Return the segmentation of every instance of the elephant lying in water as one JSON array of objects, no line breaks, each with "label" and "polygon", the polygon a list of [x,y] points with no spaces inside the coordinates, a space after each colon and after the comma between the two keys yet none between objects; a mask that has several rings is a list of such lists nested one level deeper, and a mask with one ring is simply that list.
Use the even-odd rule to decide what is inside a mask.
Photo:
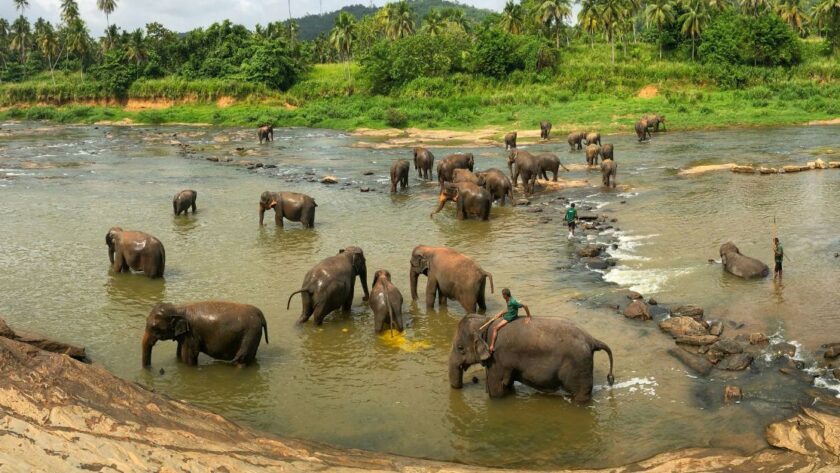
[{"label": "elephant lying in water", "polygon": [[177,356],[180,361],[190,365],[197,365],[199,353],[204,353],[216,359],[231,361],[240,367],[254,361],[263,333],[268,344],[266,320],[262,312],[254,306],[223,301],[207,301],[188,304],[176,305],[165,303],[157,304],[148,315],[142,345],[142,365],[146,367],[150,366],[153,346],[160,340],[177,340]]},{"label": "elephant lying in water", "polygon": [[720,254],[722,263],[726,271],[736,276],[747,279],[765,277],[769,275],[769,267],[757,259],[743,255],[734,243],[728,242],[720,246]]},{"label": "elephant lying in water", "polygon": [[125,231],[119,227],[113,227],[108,232],[105,239],[113,272],[120,272],[141,271],[150,278],[158,278],[163,277],[165,268],[165,250],[163,244],[155,237],[140,231]]},{"label": "elephant lying in water", "polygon": [[487,392],[491,398],[501,397],[513,390],[513,382],[517,381],[544,392],[553,392],[561,388],[570,393],[575,402],[584,403],[591,399],[593,384],[594,352],[602,350],[609,355],[610,369],[607,379],[611,386],[614,381],[612,352],[608,345],[594,338],[585,331],[562,319],[535,316],[528,324],[523,320],[515,320],[498,332],[494,351],[492,356],[486,343],[490,328],[479,329],[490,319],[469,314],[459,322],[452,344],[449,359],[449,378],[452,389],[460,389],[463,385],[463,372],[472,365],[480,363],[485,367]]},{"label": "elephant lying in water", "polygon": [[292,293],[287,302],[287,311],[294,295],[300,293],[302,301],[302,311],[297,323],[304,323],[314,315],[314,321],[316,325],[321,325],[325,317],[335,310],[340,308],[346,311],[351,310],[354,294],[356,276],[360,279],[364,294],[363,301],[368,301],[369,297],[366,262],[362,248],[351,246],[339,251],[337,255],[324,259],[306,273],[301,289]]}]

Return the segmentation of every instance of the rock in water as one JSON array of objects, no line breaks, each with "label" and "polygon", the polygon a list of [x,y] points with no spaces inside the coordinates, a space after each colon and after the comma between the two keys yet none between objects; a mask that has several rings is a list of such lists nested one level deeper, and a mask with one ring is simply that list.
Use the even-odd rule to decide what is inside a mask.
[{"label": "rock in water", "polygon": [[753,356],[746,353],[739,353],[737,354],[729,355],[717,364],[717,368],[732,371],[738,371],[746,369],[752,364]]},{"label": "rock in water", "polygon": [[338,183],[338,179],[334,176],[326,176],[322,178],[320,182],[324,184],[334,184]]},{"label": "rock in water", "polygon": [[640,300],[634,300],[624,309],[623,315],[628,318],[643,320],[641,321],[652,320],[647,305],[644,301]]},{"label": "rock in water", "polygon": [[732,172],[737,173],[753,174],[755,173],[755,169],[753,166],[749,165],[737,165],[732,168]]},{"label": "rock in water", "polygon": [[704,316],[704,310],[702,307],[694,305],[684,305],[676,308],[672,310],[672,317],[690,317],[699,322],[703,320]]},{"label": "rock in water", "polygon": [[602,251],[602,248],[596,245],[588,245],[579,249],[577,252],[580,257],[596,257],[600,255]]},{"label": "rock in water", "polygon": [[708,334],[706,326],[690,317],[671,317],[660,322],[659,326],[662,330],[671,334],[674,338],[686,336],[695,336],[706,335]]},{"label": "rock in water", "polygon": [[[643,296],[639,293],[635,291],[628,291],[627,298],[631,300],[638,300],[643,299]],[[651,304],[654,305],[656,304]]]},{"label": "rock in water", "polygon": [[717,364],[728,356],[734,354],[742,353],[743,349],[741,345],[732,339],[721,339],[714,343],[710,348],[706,354],[707,359],[713,364]]},{"label": "rock in water", "polygon": [[704,346],[712,344],[718,341],[718,337],[711,335],[696,335],[694,336],[684,336],[676,338],[675,343],[682,345],[700,346]]},{"label": "rock in water", "polygon": [[769,342],[769,338],[765,334],[758,332],[760,333],[753,333],[749,335],[749,343],[752,345],[765,345]]},{"label": "rock in water", "polygon": [[741,401],[743,397],[743,393],[740,387],[737,386],[727,385],[724,390],[724,401],[727,403],[737,403]]},{"label": "rock in water", "polygon": [[710,334],[715,336],[719,336],[722,334],[723,330],[723,323],[720,321],[716,321],[710,324],[709,332]]},{"label": "rock in water", "polygon": [[698,374],[705,376],[711,372],[713,365],[704,358],[698,355],[690,353],[680,348],[673,348],[668,350],[668,353],[679,360],[688,367]]}]

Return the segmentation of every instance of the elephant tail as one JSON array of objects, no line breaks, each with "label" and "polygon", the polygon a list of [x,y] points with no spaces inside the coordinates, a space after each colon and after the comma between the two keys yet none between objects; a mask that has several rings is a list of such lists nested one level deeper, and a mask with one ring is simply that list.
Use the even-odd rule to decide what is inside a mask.
[{"label": "elephant tail", "polygon": [[306,290],[305,289],[301,289],[290,294],[290,295],[287,302],[287,310],[289,310],[292,297],[296,294],[306,292]]},{"label": "elephant tail", "polygon": [[613,366],[613,355],[611,350],[608,345],[604,343],[599,340],[593,338],[592,343],[592,352],[601,350],[605,351],[608,355],[610,363],[610,370],[607,379],[609,384],[612,385],[614,384]]},{"label": "elephant tail", "polygon": [[386,305],[388,309],[389,320],[390,332],[390,336],[393,337],[393,331],[395,324],[393,307],[392,307],[389,295],[387,289],[384,293]]},{"label": "elephant tail", "polygon": [[483,275],[488,278],[489,278],[491,289],[491,293],[494,293],[494,285],[493,278],[492,274],[486,271],[482,270]]},{"label": "elephant tail", "polygon": [[165,264],[166,258],[164,245],[160,244],[160,250],[156,256],[156,265],[159,271],[159,277],[163,277],[164,272],[165,268]]},{"label": "elephant tail", "polygon": [[267,345],[269,342],[268,338],[267,323],[264,314],[260,311],[259,310],[259,314],[261,318],[261,327],[264,333],[265,341]]}]

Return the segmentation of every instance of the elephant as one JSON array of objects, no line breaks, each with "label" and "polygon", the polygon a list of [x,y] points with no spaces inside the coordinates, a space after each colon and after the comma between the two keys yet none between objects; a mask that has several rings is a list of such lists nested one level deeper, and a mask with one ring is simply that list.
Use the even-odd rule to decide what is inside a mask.
[{"label": "elephant", "polygon": [[125,231],[119,227],[113,227],[107,233],[105,239],[113,272],[142,271],[145,275],[153,279],[163,277],[165,268],[165,250],[163,244],[155,237],[141,231]]},{"label": "elephant", "polygon": [[516,143],[517,139],[517,132],[514,131],[506,134],[504,138],[505,148],[507,150],[518,148]]},{"label": "elephant", "polygon": [[536,156],[539,161],[541,170],[540,174],[544,180],[548,180],[548,172],[552,172],[553,176],[552,181],[557,182],[557,176],[560,166],[566,171],[570,171],[564,166],[563,166],[559,159],[555,154],[549,153],[543,153]]},{"label": "elephant", "polygon": [[197,192],[194,190],[183,190],[173,197],[173,210],[175,215],[178,216],[183,213],[187,214],[191,208],[194,215],[196,211],[196,204]]},{"label": "elephant", "polygon": [[408,161],[401,159],[397,159],[392,164],[390,170],[390,175],[391,185],[390,192],[395,193],[397,189],[397,185],[399,182],[400,189],[404,190],[408,185],[408,178],[410,169],[410,165]]},{"label": "elephant", "polygon": [[369,304],[374,314],[374,323],[375,333],[380,333],[385,329],[390,327],[391,331],[395,328],[401,333],[405,327],[402,310],[403,298],[399,290],[392,282],[390,272],[386,270],[377,270],[374,274],[371,289],[371,295]]},{"label": "elephant", "polygon": [[474,157],[472,153],[461,153],[445,156],[442,161],[438,163],[437,170],[438,179],[442,190],[445,182],[453,182],[453,174],[455,169],[467,169],[470,171],[474,171]]},{"label": "elephant", "polygon": [[[515,188],[521,175],[525,195],[533,194],[536,180],[542,172],[540,161],[537,157],[526,151],[522,150],[512,150],[508,157],[508,166],[511,173],[512,183]],[[515,163],[515,171],[513,167]]]},{"label": "elephant", "polygon": [[415,168],[420,178],[430,180],[432,177],[432,171],[435,158],[433,154],[428,149],[421,147],[416,147],[413,151]]},{"label": "elephant", "polygon": [[240,368],[254,361],[263,333],[268,344],[267,324],[262,311],[255,306],[224,301],[203,301],[179,305],[164,303],[156,304],[147,317],[146,326],[142,342],[142,367],[150,367],[152,349],[158,340],[175,340],[177,344],[177,356],[179,361],[193,366],[197,365],[199,353],[204,353],[215,359],[230,361]]},{"label": "elephant", "polygon": [[642,117],[648,121],[648,128],[652,128],[654,132],[660,132],[660,125],[662,125],[664,131],[665,115],[652,114],[654,115],[646,115]]},{"label": "elephant", "polygon": [[501,205],[505,205],[506,196],[513,202],[513,186],[509,178],[500,170],[495,168],[491,168],[477,173],[478,179],[478,184],[489,191],[493,200],[501,200]]},{"label": "elephant", "polygon": [[568,143],[570,146],[570,151],[581,150],[582,148],[582,143],[586,136],[584,132],[575,131],[570,133],[567,138]]},{"label": "elephant", "polygon": [[553,392],[561,388],[570,394],[576,403],[585,403],[591,400],[593,381],[594,353],[603,349],[607,354],[611,365],[607,379],[610,385],[614,384],[613,365],[613,356],[609,346],[568,321],[551,317],[533,317],[530,322],[514,321],[498,332],[494,353],[490,353],[486,344],[490,328],[482,326],[491,319],[469,314],[459,322],[453,340],[449,358],[449,380],[452,388],[460,390],[463,386],[463,372],[472,365],[480,363],[484,366],[486,374],[486,388],[490,398],[498,398],[512,392],[515,380],[543,392]]},{"label": "elephant", "polygon": [[273,142],[273,125],[264,125],[258,128],[258,137],[261,145],[264,142],[269,142],[269,141]]},{"label": "elephant", "polygon": [[484,221],[489,220],[490,210],[493,202],[493,198],[489,191],[482,187],[470,182],[460,182],[456,183],[446,183],[441,191],[439,195],[439,204],[435,211],[430,214],[431,217],[440,212],[448,201],[452,201],[456,203],[456,218],[459,220],[464,220],[470,217],[476,217],[480,220]]},{"label": "elephant", "polygon": [[363,251],[360,247],[350,246],[340,250],[338,254],[324,259],[306,273],[301,289],[292,293],[287,302],[287,311],[294,295],[300,293],[302,301],[302,311],[297,323],[306,323],[314,314],[314,321],[315,325],[321,325],[325,317],[335,310],[340,308],[346,311],[351,309],[354,295],[355,281],[357,275],[361,282],[364,294],[363,301],[368,301],[369,297],[366,262]]},{"label": "elephant", "polygon": [[722,244],[719,250],[723,266],[726,271],[736,276],[746,279],[767,277],[769,273],[769,267],[757,259],[743,255],[732,241]]},{"label": "elephant", "polygon": [[602,146],[600,152],[602,161],[607,159],[614,160],[614,147],[612,143],[607,143]]},{"label": "elephant", "polygon": [[551,122],[546,120],[544,120],[540,122],[540,138],[543,140],[548,140],[552,126]]},{"label": "elephant", "polygon": [[586,157],[586,161],[589,166],[593,166],[598,163],[598,159],[601,149],[599,145],[595,144],[588,144],[585,151]]},{"label": "elephant", "polygon": [[617,165],[614,160],[610,159],[603,159],[601,163],[602,182],[604,186],[609,187],[610,183],[614,189],[616,185]]},{"label": "elephant", "polygon": [[457,183],[466,182],[475,184],[479,184],[479,179],[477,175],[470,171],[466,169],[455,169],[453,172],[452,183]]},{"label": "elephant", "polygon": [[642,142],[646,140],[651,138],[651,134],[648,121],[643,118],[636,122],[635,126],[635,130],[639,142]]},{"label": "elephant", "polygon": [[413,249],[410,262],[410,285],[412,300],[418,300],[417,290],[418,278],[422,274],[428,277],[425,295],[427,308],[433,308],[437,295],[440,306],[447,306],[447,299],[453,299],[458,301],[467,313],[474,313],[477,305],[481,311],[486,310],[485,289],[487,278],[490,282],[491,294],[494,290],[492,274],[483,270],[474,260],[450,248],[419,245]]},{"label": "elephant", "polygon": [[601,137],[600,133],[596,132],[589,132],[591,133],[587,133],[585,138],[587,145],[592,144],[596,144],[601,145]]},{"label": "elephant", "polygon": [[261,195],[259,206],[259,222],[261,226],[264,225],[264,214],[266,210],[274,209],[275,213],[275,221],[277,226],[283,227],[283,218],[293,221],[297,221],[301,222],[304,228],[314,228],[315,212],[317,205],[313,198],[304,194],[292,192],[276,192],[264,191]]}]

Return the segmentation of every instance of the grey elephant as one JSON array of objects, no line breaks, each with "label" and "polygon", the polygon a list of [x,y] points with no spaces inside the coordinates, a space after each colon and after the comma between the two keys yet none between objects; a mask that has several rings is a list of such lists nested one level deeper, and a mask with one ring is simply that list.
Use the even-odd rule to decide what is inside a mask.
[{"label": "grey elephant", "polygon": [[616,187],[617,165],[614,160],[610,159],[603,159],[601,163],[602,182],[604,186],[609,187],[611,184],[614,189]]},{"label": "grey elephant", "polygon": [[567,136],[567,141],[570,146],[570,151],[581,150],[582,148],[583,142],[586,136],[585,132],[573,131]]},{"label": "grey elephant", "polygon": [[275,192],[265,191],[261,194],[259,206],[259,222],[260,226],[264,225],[264,214],[266,210],[274,209],[275,213],[275,221],[276,225],[283,228],[283,218],[293,221],[300,221],[304,228],[314,228],[315,212],[317,205],[313,198],[305,194],[292,192]]},{"label": "grey elephant", "polygon": [[292,297],[296,294],[301,294],[302,304],[302,311],[297,323],[304,323],[314,316],[315,325],[321,325],[325,317],[339,308],[347,311],[351,310],[354,294],[356,276],[360,279],[364,294],[363,301],[368,301],[369,297],[366,262],[362,248],[350,246],[339,251],[337,255],[324,259],[306,273],[301,289],[292,293],[287,302],[288,311]]},{"label": "grey elephant", "polygon": [[452,181],[450,182],[455,183],[467,182],[469,183],[478,184],[479,180],[478,176],[470,170],[466,169],[455,169],[453,172]]},{"label": "grey elephant", "polygon": [[636,122],[635,126],[635,130],[639,142],[642,142],[651,138],[651,134],[648,121],[643,118]]},{"label": "grey elephant", "polygon": [[267,325],[263,313],[255,306],[223,301],[205,301],[180,305],[160,303],[153,308],[147,318],[146,327],[141,345],[142,349],[142,364],[145,368],[151,365],[152,348],[159,340],[175,340],[177,344],[177,356],[180,361],[189,365],[197,365],[199,353],[204,353],[216,359],[230,361],[239,367],[244,366],[254,361],[263,333],[268,344]]},{"label": "grey elephant", "polygon": [[563,166],[559,159],[555,154],[549,153],[542,153],[535,156],[538,159],[541,171],[540,174],[543,179],[548,180],[548,172],[552,172],[553,176],[552,181],[557,182],[557,175],[561,166],[566,172],[570,171],[564,166]]},{"label": "grey elephant", "polygon": [[747,279],[756,278],[762,278],[769,275],[769,267],[762,262],[754,258],[743,255],[732,241],[722,244],[719,250],[723,266],[726,271],[736,276]]},{"label": "grey elephant", "polygon": [[112,227],[107,233],[105,238],[112,270],[118,272],[142,271],[145,275],[153,279],[163,277],[165,268],[166,257],[164,245],[155,237],[141,231],[126,231],[119,227]]},{"label": "grey elephant", "polygon": [[551,121],[544,120],[540,122],[540,138],[543,140],[548,140],[552,127]]},{"label": "grey elephant", "polygon": [[394,194],[397,190],[397,184],[399,183],[401,191],[402,190],[406,189],[408,185],[408,178],[410,169],[410,165],[408,161],[401,159],[397,159],[392,164],[390,170],[390,177],[391,183],[390,192]]},{"label": "grey elephant", "polygon": [[596,144],[588,144],[585,150],[585,154],[587,165],[592,166],[596,165],[598,162],[598,158],[600,154],[601,150],[600,146]]},{"label": "grey elephant", "polygon": [[494,201],[499,200],[501,205],[505,205],[506,198],[509,198],[513,203],[513,186],[510,179],[501,170],[494,168],[491,168],[477,173],[478,179],[478,185],[487,189]]},{"label": "grey elephant", "polygon": [[260,144],[271,141],[273,142],[273,125],[264,125],[258,128],[258,136]]},{"label": "grey elephant", "polygon": [[418,177],[429,180],[432,179],[432,173],[435,157],[428,149],[421,147],[417,147],[413,150],[415,170],[418,172]]},{"label": "grey elephant", "polygon": [[425,294],[425,301],[428,308],[434,307],[436,297],[441,305],[446,307],[448,299],[453,299],[458,301],[467,313],[473,313],[477,309],[486,310],[485,289],[487,278],[490,282],[491,292],[494,292],[492,274],[484,270],[472,259],[450,248],[419,245],[412,252],[410,263],[410,284],[412,300],[418,300],[417,287],[420,274],[428,276]]},{"label": "grey elephant", "polygon": [[610,370],[607,379],[611,386],[614,382],[612,352],[608,345],[596,339],[583,330],[564,320],[550,317],[533,317],[530,322],[519,320],[510,323],[498,332],[494,352],[490,354],[487,340],[490,327],[481,328],[489,319],[480,316],[468,315],[459,322],[452,344],[449,359],[449,377],[451,388],[461,389],[463,385],[463,372],[472,365],[482,363],[486,373],[486,388],[490,398],[497,398],[512,392],[516,381],[544,392],[552,392],[562,389],[570,394],[576,403],[585,403],[591,400],[593,386],[594,352],[603,350],[607,353],[610,363]]},{"label": "grey elephant", "polygon": [[371,289],[371,294],[369,303],[374,315],[374,323],[375,333],[380,333],[386,329],[395,329],[402,333],[405,327],[402,310],[403,298],[399,290],[392,282],[390,271],[384,270],[377,270],[374,274]]},{"label": "grey elephant", "polygon": [[174,196],[173,201],[173,210],[175,215],[178,216],[182,213],[188,213],[191,208],[194,215],[197,209],[196,206],[197,191],[193,190],[183,190]]},{"label": "grey elephant", "polygon": [[449,182],[453,182],[453,174],[456,169],[466,169],[470,171],[474,171],[474,155],[471,153],[457,153],[445,157],[437,164],[437,174],[441,189],[444,187],[444,183]]},{"label": "grey elephant", "polygon": [[585,140],[587,145],[592,144],[596,144],[601,145],[601,137],[600,133],[596,132],[591,132],[586,134]]},{"label": "grey elephant", "polygon": [[506,150],[515,149],[517,146],[517,132],[515,131],[506,134],[504,138],[505,148]]},{"label": "grey elephant", "polygon": [[489,220],[493,199],[489,191],[482,187],[470,182],[459,182],[457,183],[446,183],[440,193],[438,200],[439,204],[435,211],[431,213],[430,218],[440,212],[448,201],[453,201],[456,205],[456,219],[463,220],[473,217],[484,221]]},{"label": "grey elephant", "polygon": [[602,145],[600,153],[602,160],[614,160],[614,145],[610,143]]},{"label": "grey elephant", "polygon": [[649,115],[645,115],[643,118],[647,120],[649,129],[652,129],[653,132],[659,132],[661,125],[663,130],[665,129],[664,124],[665,126],[665,116],[657,114],[651,114]]},{"label": "grey elephant", "polygon": [[526,195],[533,194],[535,186],[536,180],[542,172],[540,161],[537,157],[526,151],[522,150],[512,150],[508,156],[508,165],[511,175],[512,183],[515,188],[521,176],[524,191]]}]

